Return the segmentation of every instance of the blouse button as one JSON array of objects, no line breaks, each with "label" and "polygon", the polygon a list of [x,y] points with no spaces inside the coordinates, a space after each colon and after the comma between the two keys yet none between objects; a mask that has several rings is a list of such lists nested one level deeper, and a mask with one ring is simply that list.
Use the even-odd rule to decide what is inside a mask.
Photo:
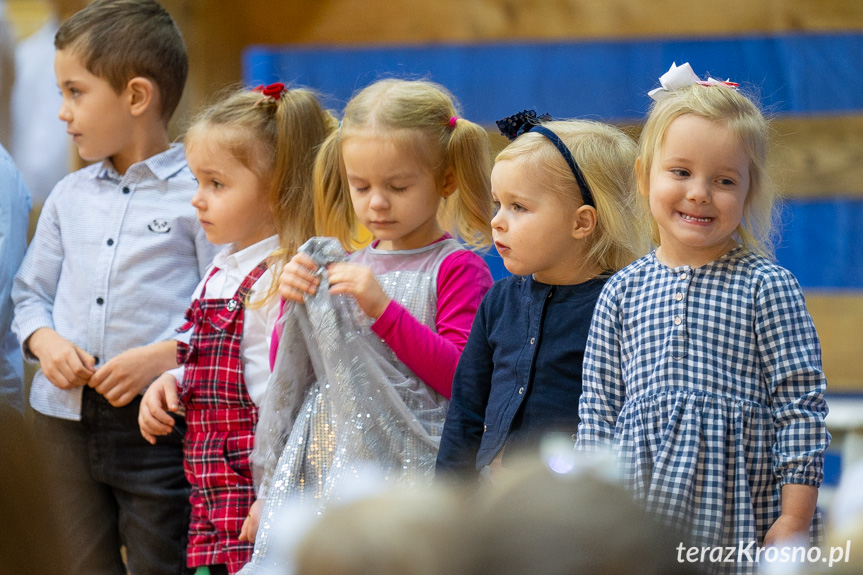
[{"label": "blouse button", "polygon": [[114,240],[109,238],[106,243],[107,243],[108,246],[112,246],[114,244]]},{"label": "blouse button", "polygon": [[531,338],[530,340],[530,344],[533,345],[534,345],[535,341],[535,338]]},{"label": "blouse button", "polygon": [[682,272],[681,274],[680,272],[679,278],[680,280],[684,280],[688,279],[688,275],[686,272]]},{"label": "blouse button", "polygon": [[679,292],[675,294],[675,297],[676,301],[681,301],[683,298],[683,294],[680,292]]},{"label": "blouse button", "polygon": [[104,303],[104,299],[102,297],[98,297],[96,300],[96,303],[100,305],[101,305]]},{"label": "blouse button", "polygon": [[483,427],[483,431],[486,432],[487,432],[487,425],[484,425]]},{"label": "blouse button", "polygon": [[520,387],[518,391],[518,392],[521,396],[524,392],[524,387]]},{"label": "blouse button", "polygon": [[125,194],[129,194],[131,191],[129,187],[128,186],[124,186],[122,189],[122,192]]},{"label": "blouse button", "polygon": [[680,316],[676,316],[673,321],[674,321],[674,324],[679,326],[682,322],[682,320]]}]

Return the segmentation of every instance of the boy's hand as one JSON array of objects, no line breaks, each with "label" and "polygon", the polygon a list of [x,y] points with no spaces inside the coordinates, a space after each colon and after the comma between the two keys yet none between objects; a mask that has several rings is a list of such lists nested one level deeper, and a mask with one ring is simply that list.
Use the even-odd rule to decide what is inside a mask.
[{"label": "boy's hand", "polygon": [[160,374],[177,366],[176,359],[176,341],[172,340],[130,349],[116,356],[97,369],[89,381],[89,385],[102,395],[115,407],[120,407],[128,404],[148,385]]},{"label": "boy's hand", "polygon": [[279,286],[279,292],[284,300],[302,303],[304,294],[313,295],[317,290],[321,280],[314,274],[320,266],[306,254],[298,253],[284,266],[280,275]]},{"label": "boy's hand", "polygon": [[172,374],[165,373],[154,381],[144,395],[139,408],[138,421],[142,436],[151,444],[156,444],[156,436],[169,434],[173,428],[175,421],[170,412],[177,412],[180,406],[177,391],[177,380]]},{"label": "boy's hand", "polygon": [[239,541],[254,542],[258,528],[265,501],[264,499],[259,499],[254,502],[250,508],[249,513],[242,526]]},{"label": "boy's hand", "polygon": [[374,319],[379,318],[385,311],[391,300],[386,294],[369,267],[349,262],[340,262],[328,265],[328,273],[330,285],[330,292],[334,294],[348,294],[354,297],[364,313]]},{"label": "boy's hand", "polygon": [[32,354],[39,360],[42,372],[51,383],[61,389],[70,389],[87,385],[94,372],[95,358],[85,351],[50,328],[40,328],[29,337],[26,344]]}]

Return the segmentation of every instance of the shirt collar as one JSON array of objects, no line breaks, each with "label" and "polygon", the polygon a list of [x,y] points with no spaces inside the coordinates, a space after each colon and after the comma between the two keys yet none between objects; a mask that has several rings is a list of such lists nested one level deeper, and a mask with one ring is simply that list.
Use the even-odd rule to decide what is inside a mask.
[{"label": "shirt collar", "polygon": [[[183,144],[171,144],[169,149],[130,166],[126,174],[146,169],[155,179],[166,180],[173,176],[186,167],[185,152]],[[97,179],[108,179],[120,182],[123,178],[114,167],[110,158],[104,158],[93,176]]]},{"label": "shirt collar", "polygon": [[250,246],[242,250],[236,252],[232,252],[232,246],[227,246],[220,252],[216,256],[213,261],[213,265],[223,270],[239,269],[246,274],[280,247],[279,240],[277,235],[273,235]]}]

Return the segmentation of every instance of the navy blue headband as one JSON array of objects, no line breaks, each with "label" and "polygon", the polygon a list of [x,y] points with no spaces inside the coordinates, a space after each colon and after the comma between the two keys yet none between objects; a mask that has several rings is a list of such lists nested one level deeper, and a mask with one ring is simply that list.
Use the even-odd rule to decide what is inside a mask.
[{"label": "navy blue headband", "polygon": [[564,158],[569,166],[575,178],[580,189],[584,204],[595,207],[592,194],[582,172],[573,157],[569,149],[559,137],[552,131],[542,125],[532,127],[531,131],[541,133],[552,142]]},{"label": "navy blue headband", "polygon": [[531,131],[540,133],[553,143],[568,164],[577,182],[584,204],[595,207],[593,196],[587,183],[571,152],[559,136],[549,129],[539,124],[539,121],[548,121],[552,119],[547,113],[539,116],[532,110],[526,110],[495,122],[503,135],[512,140],[525,133]]}]

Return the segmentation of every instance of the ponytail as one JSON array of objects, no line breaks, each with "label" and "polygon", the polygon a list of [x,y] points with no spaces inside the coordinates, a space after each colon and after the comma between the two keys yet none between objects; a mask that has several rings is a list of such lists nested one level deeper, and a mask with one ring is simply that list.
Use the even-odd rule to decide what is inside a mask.
[{"label": "ponytail", "polygon": [[314,204],[314,183],[313,168],[317,151],[327,136],[335,133],[337,122],[331,113],[321,107],[313,93],[303,88],[285,91],[278,101],[274,116],[276,130],[275,152],[271,198],[279,235],[282,259],[290,258],[307,239],[315,235]]},{"label": "ponytail", "polygon": [[339,135],[338,131],[333,131],[324,141],[318,151],[314,168],[314,225],[316,235],[336,237],[347,251],[353,251],[362,245],[358,233],[358,220],[353,208],[341,160]]},{"label": "ponytail", "polygon": [[268,194],[267,200],[279,238],[280,248],[269,260],[273,269],[273,281],[265,298],[254,305],[261,305],[277,293],[278,270],[315,231],[314,224],[313,162],[321,142],[330,134],[335,133],[337,122],[330,112],[321,107],[315,92],[302,88],[290,89],[281,84],[274,84],[263,90],[236,89],[224,96],[197,116],[187,133],[187,144],[205,136],[201,130],[207,130],[206,137],[215,138],[241,163],[255,174],[262,186],[267,186]]},{"label": "ponytail", "polygon": [[458,191],[444,203],[448,218],[454,223],[455,230],[463,241],[474,248],[484,248],[491,245],[492,237],[490,223],[493,213],[490,181],[491,159],[489,152],[489,139],[487,131],[479,125],[464,119],[458,119],[453,127],[445,152],[445,160],[455,176]]},{"label": "ponytail", "polygon": [[[353,130],[371,129],[380,134],[407,133],[428,143],[428,149],[423,151],[423,156],[442,179],[449,169],[455,179],[456,191],[441,203],[437,215],[442,228],[459,237],[472,248],[484,248],[491,244],[492,201],[490,187],[491,160],[489,150],[489,139],[486,130],[474,123],[457,117],[458,111],[452,94],[442,86],[425,80],[384,79],[376,82],[358,92],[347,104],[341,126],[342,139],[349,137]],[[340,157],[338,136],[330,136],[319,154],[316,169],[316,221],[318,233],[339,238],[345,247],[355,249],[361,245],[356,217],[353,211]]]}]

